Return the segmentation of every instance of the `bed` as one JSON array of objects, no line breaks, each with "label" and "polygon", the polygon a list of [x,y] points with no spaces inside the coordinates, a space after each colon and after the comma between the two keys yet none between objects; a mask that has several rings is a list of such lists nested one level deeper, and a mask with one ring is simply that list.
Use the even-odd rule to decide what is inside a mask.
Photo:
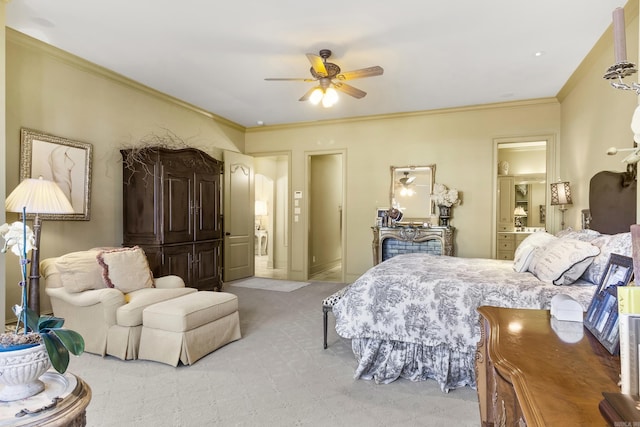
[{"label": "bed", "polygon": [[[586,311],[612,252],[631,256],[631,239],[628,220],[635,224],[635,207],[631,221],[627,209],[617,209],[628,217],[620,218],[610,211],[592,208],[612,195],[619,197],[615,203],[635,204],[635,180],[630,184],[627,174],[607,172],[595,175],[589,187],[605,187],[603,194],[591,194],[591,210],[595,215],[590,221],[610,230],[614,221],[619,232],[604,234],[592,229],[565,230],[555,235],[542,231],[527,237],[517,249],[514,261],[455,257],[424,254],[399,255],[371,268],[349,286],[333,307],[338,335],[351,340],[352,350],[358,363],[354,377],[385,384],[401,378],[417,381],[435,379],[444,392],[463,386],[476,387],[475,368],[476,347],[481,333],[477,307],[484,305],[517,308],[549,309],[551,297],[557,294],[568,295],[579,302]],[[627,185],[621,192],[612,192],[610,186],[597,184],[603,179],[615,183],[616,187]]]}]

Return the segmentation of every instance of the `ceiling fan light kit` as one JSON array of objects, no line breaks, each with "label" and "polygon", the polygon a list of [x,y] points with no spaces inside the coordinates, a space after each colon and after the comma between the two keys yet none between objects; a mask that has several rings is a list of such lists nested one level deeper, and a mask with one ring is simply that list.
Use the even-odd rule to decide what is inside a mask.
[{"label": "ceiling fan light kit", "polygon": [[323,49],[319,51],[319,55],[308,53],[306,55],[311,64],[310,72],[313,78],[266,78],[267,81],[301,81],[310,82],[317,81],[318,85],[312,88],[299,99],[299,101],[309,101],[314,105],[322,103],[323,107],[328,108],[334,105],[339,99],[338,90],[357,99],[363,98],[367,93],[343,82],[343,81],[360,78],[382,75],[384,71],[382,67],[376,66],[366,68],[342,73],[340,67],[334,63],[326,62],[332,52],[328,49]]}]

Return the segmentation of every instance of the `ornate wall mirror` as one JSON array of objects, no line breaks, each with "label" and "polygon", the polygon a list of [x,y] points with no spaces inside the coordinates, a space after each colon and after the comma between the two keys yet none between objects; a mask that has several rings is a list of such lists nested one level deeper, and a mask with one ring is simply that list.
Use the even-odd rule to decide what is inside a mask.
[{"label": "ornate wall mirror", "polygon": [[431,200],[431,196],[435,179],[435,164],[424,166],[407,166],[401,167],[391,166],[391,179],[390,202],[391,207],[398,208],[403,214],[403,218],[402,222],[429,222],[435,215],[435,207]]}]

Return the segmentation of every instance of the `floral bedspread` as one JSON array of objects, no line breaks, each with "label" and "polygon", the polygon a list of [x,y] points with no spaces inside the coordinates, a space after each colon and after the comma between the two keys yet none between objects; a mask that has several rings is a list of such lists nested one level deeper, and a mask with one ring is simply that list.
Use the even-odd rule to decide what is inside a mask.
[{"label": "floral bedspread", "polygon": [[480,338],[480,322],[476,308],[483,305],[517,308],[549,309],[552,296],[561,293],[578,300],[586,311],[595,290],[593,285],[584,281],[568,286],[559,286],[543,283],[530,273],[513,272],[512,261],[441,256],[416,253],[396,256],[370,269],[353,283],[333,309],[336,319],[336,330],[339,335],[352,340],[352,348],[358,362],[355,378],[373,379],[379,383],[389,383],[400,377],[415,380],[436,379],[443,391],[468,385],[476,387],[474,364],[477,343]]}]

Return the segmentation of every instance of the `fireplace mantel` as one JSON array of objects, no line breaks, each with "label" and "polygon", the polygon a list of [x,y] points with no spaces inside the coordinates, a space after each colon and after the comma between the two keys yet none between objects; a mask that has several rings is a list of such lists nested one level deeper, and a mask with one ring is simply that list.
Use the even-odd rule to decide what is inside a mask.
[{"label": "fireplace mantel", "polygon": [[373,240],[372,244],[374,265],[394,256],[403,253],[414,253],[418,252],[454,256],[454,246],[453,239],[455,228],[438,226],[429,227],[413,226],[397,226],[395,227],[372,227],[373,233]]}]

